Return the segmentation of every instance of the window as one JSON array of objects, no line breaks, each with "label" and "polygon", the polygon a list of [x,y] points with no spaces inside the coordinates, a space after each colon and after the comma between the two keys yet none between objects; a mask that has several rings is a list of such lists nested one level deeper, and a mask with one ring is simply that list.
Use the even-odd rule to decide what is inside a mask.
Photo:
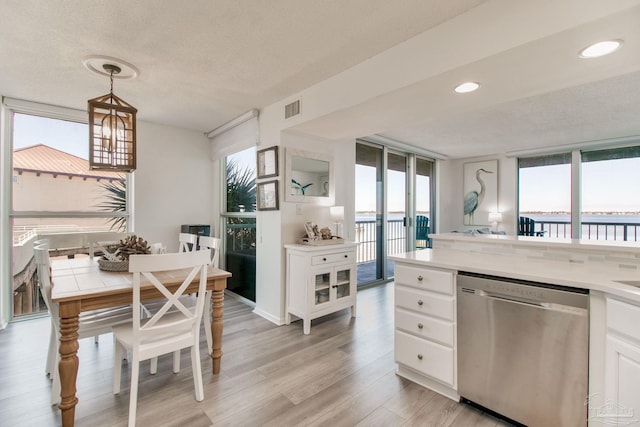
[{"label": "window", "polygon": [[535,221],[535,230],[539,232],[546,230],[544,234],[548,236],[571,238],[571,152],[551,155],[519,159],[518,183],[519,187],[518,191],[519,213],[520,217],[530,218]]},{"label": "window", "polygon": [[593,151],[582,151],[581,156],[581,164],[582,168],[581,179],[581,196],[582,206],[581,213],[582,237],[586,239],[602,240],[635,241],[640,240],[640,193],[637,188],[640,181],[640,147],[627,147],[614,149]]},{"label": "window", "polygon": [[227,281],[227,289],[245,298],[250,301],[255,302],[256,240],[256,151],[253,147],[225,157],[225,169],[226,183],[225,200],[226,212],[223,216],[224,256],[224,268],[233,274]]},{"label": "window", "polygon": [[[519,159],[519,214],[534,219],[536,231],[544,231],[545,237],[578,238],[594,240],[640,241],[640,195],[637,191],[637,184],[640,180],[640,147],[633,146],[599,150],[585,150],[553,155]],[[572,171],[572,165],[577,165],[577,169]]]},{"label": "window", "polygon": [[[2,289],[3,296],[11,295],[14,317],[45,311],[46,308],[40,299],[35,276],[32,248],[33,242],[49,233],[77,233],[89,231],[127,231],[127,220],[129,216],[127,201],[127,175],[113,172],[88,171],[88,131],[86,114],[57,108],[18,102],[16,106],[8,106],[9,127],[11,131],[11,168],[5,174],[11,173],[10,184],[10,198],[3,199],[3,210],[8,210],[12,229],[12,238],[4,241],[4,245],[11,245],[11,279],[2,283],[10,283],[10,289]],[[74,256],[82,252],[84,248],[68,248],[63,255]],[[20,108],[28,104],[30,108]]]}]

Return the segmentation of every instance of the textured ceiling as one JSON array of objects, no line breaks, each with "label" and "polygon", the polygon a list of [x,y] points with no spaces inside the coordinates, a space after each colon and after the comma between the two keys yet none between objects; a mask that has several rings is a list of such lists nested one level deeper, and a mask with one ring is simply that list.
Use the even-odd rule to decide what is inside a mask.
[{"label": "textured ceiling", "polygon": [[[111,1],[60,0],[39,1],[3,0],[0,4],[0,95],[85,110],[86,100],[108,92],[108,80],[83,69],[82,60],[91,55],[110,55],[135,65],[141,72],[135,80],[116,80],[115,93],[139,109],[139,119],[206,132],[253,108],[262,108],[304,90],[425,32],[437,34],[435,58],[475,58],[420,82],[302,124],[297,131],[330,139],[362,137],[375,133],[453,157],[464,157],[612,138],[622,138],[640,134],[640,1],[636,0],[537,0],[538,18],[526,12],[532,3],[507,0],[269,0]],[[576,59],[577,49],[594,40],[613,36],[625,38],[625,47],[606,61],[584,63]],[[446,24],[464,14],[480,18],[463,29],[469,43],[468,52],[452,50],[447,43],[455,34],[445,31]],[[448,79],[474,75],[482,78],[483,88],[463,101],[450,99]],[[513,47],[473,46],[474,41],[492,28],[498,28],[506,42],[514,40]],[[525,27],[540,33],[539,39],[523,37]],[[515,9],[508,21],[500,12],[502,8]],[[564,29],[557,22],[567,19]]]},{"label": "textured ceiling", "polygon": [[88,99],[108,92],[108,80],[92,74],[83,68],[82,59],[90,55],[104,55],[118,58],[134,65],[141,71],[139,77],[132,81],[115,81],[115,93],[138,108],[141,119],[202,131],[210,130],[253,108],[261,108],[308,87],[465,11],[483,0],[402,0],[401,4],[386,0],[216,0],[163,1],[151,0],[111,0],[107,1],[67,0],[30,1],[4,0],[0,4],[0,59],[0,95],[84,109]]}]

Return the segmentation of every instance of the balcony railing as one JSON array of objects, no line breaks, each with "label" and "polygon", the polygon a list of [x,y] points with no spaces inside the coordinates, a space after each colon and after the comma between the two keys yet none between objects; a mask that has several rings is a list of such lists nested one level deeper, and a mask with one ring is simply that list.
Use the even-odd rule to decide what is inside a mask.
[{"label": "balcony railing", "polygon": [[[357,250],[357,263],[361,263],[371,261],[376,259],[377,243],[376,220],[360,220],[356,222],[356,235],[355,240],[359,244]],[[387,221],[387,254],[392,255],[406,251],[406,234],[402,218]]]},{"label": "balcony railing", "polygon": [[[628,241],[640,241],[640,223],[588,222],[582,222],[582,238],[589,240]],[[377,258],[376,252],[377,248],[376,220],[358,220],[356,224],[356,242],[360,243],[357,249],[357,263],[369,262]],[[406,243],[405,228],[401,219],[387,221],[387,254],[391,255],[405,251]],[[536,220],[535,231],[544,231],[543,237],[550,238],[571,238],[571,224],[567,221],[550,221]]]},{"label": "balcony railing", "polygon": [[[626,241],[639,241],[640,237],[640,223],[594,222],[582,222],[582,239],[591,240]],[[543,237],[560,238],[571,238],[571,223],[564,221],[552,221],[536,220],[535,226],[535,231],[544,231]]]}]

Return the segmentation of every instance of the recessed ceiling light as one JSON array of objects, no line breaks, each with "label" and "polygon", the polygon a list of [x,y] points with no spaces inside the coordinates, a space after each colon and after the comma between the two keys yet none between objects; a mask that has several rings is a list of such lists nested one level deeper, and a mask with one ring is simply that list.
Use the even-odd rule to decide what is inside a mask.
[{"label": "recessed ceiling light", "polygon": [[603,56],[614,52],[622,46],[623,42],[622,40],[607,40],[609,41],[604,41],[593,44],[585,48],[579,52],[579,58],[594,58]]},{"label": "recessed ceiling light", "polygon": [[480,86],[478,83],[474,82],[465,82],[455,87],[455,92],[460,93],[466,93],[471,92],[477,90]]}]

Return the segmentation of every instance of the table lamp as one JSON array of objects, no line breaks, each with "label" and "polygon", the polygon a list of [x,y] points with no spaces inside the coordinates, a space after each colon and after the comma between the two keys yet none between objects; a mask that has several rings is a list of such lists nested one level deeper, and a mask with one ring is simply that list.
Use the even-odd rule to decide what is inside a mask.
[{"label": "table lamp", "polygon": [[344,219],[344,206],[334,206],[330,208],[330,214],[331,218],[334,222],[335,236],[341,237],[342,231],[342,222]]},{"label": "table lamp", "polygon": [[502,213],[500,212],[490,212],[488,215],[488,220],[492,225],[494,227],[495,231],[497,231],[498,223],[502,222],[503,218]]}]

